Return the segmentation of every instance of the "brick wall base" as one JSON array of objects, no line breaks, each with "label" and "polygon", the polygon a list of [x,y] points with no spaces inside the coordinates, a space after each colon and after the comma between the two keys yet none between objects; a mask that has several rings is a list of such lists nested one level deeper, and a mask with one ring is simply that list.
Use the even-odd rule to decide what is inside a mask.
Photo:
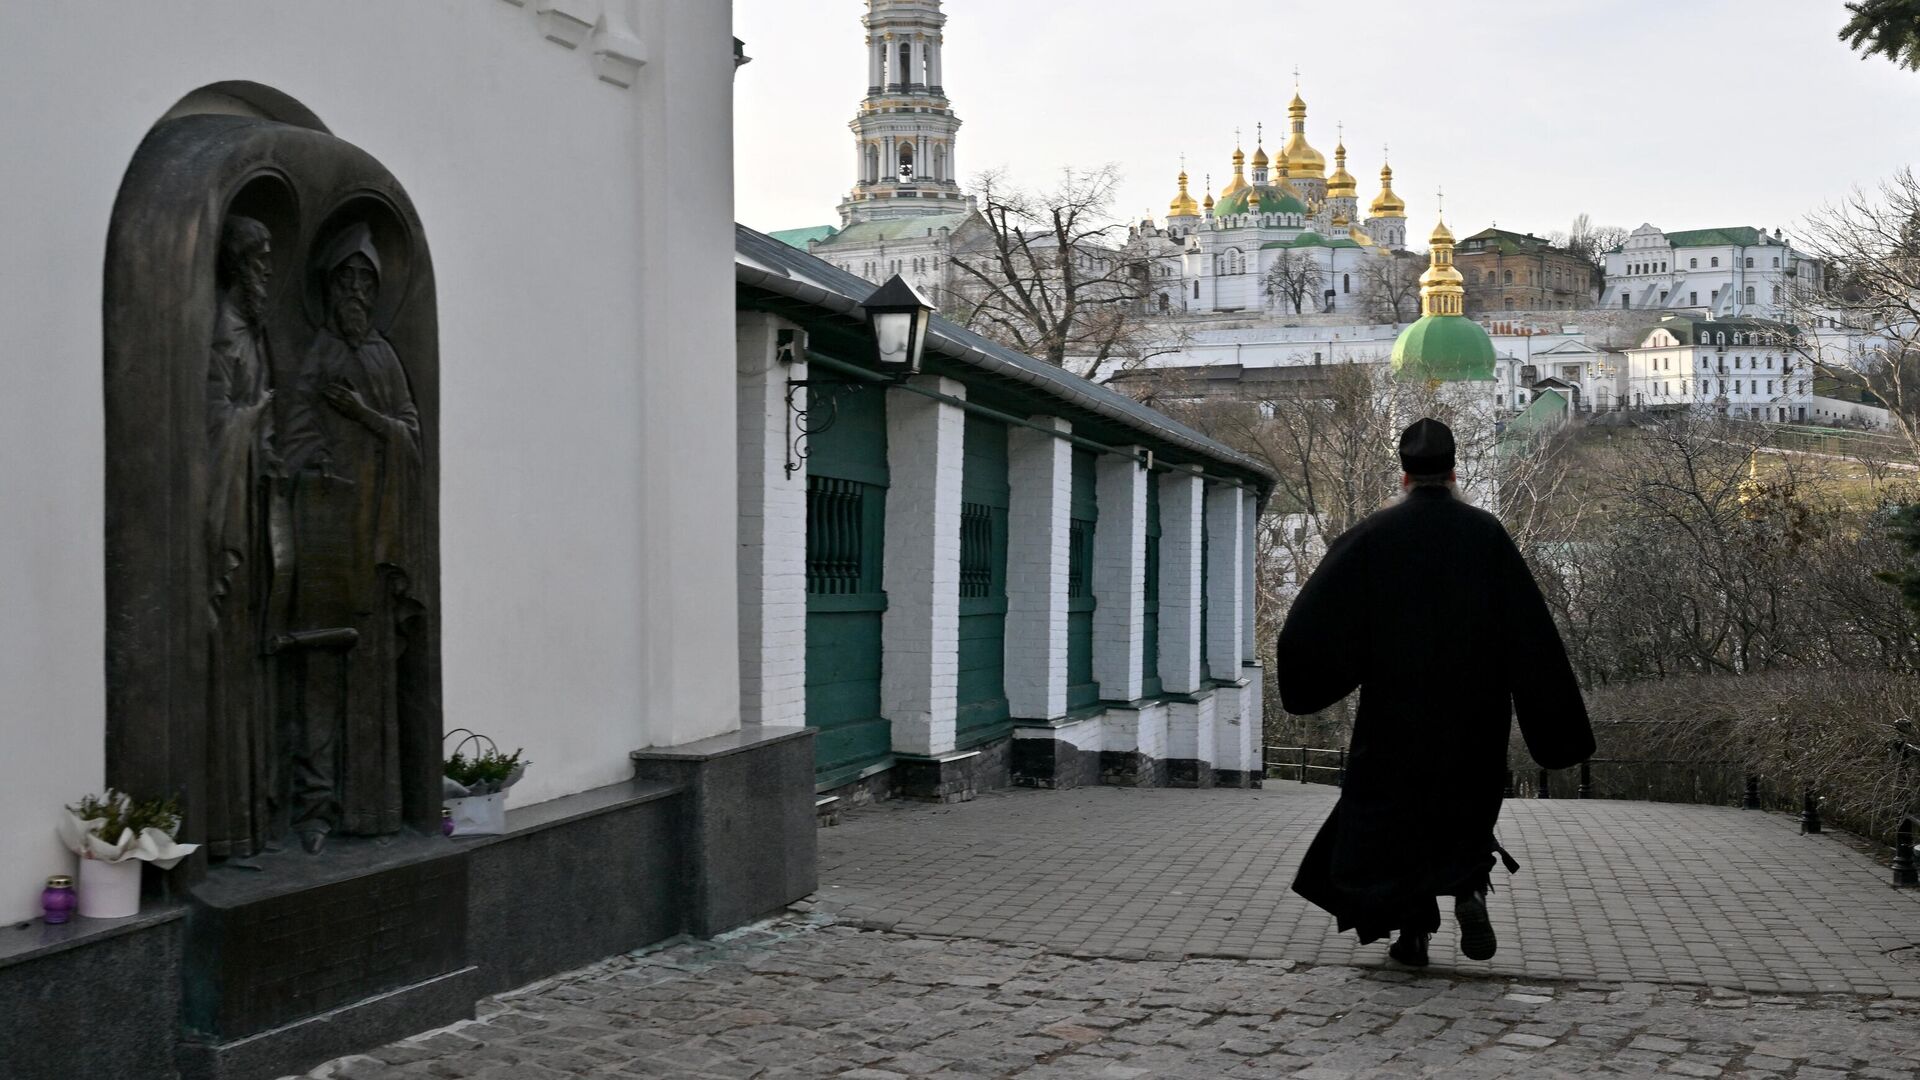
[{"label": "brick wall base", "polygon": [[1211,762],[1195,759],[1168,759],[1165,763],[1166,786],[1180,788],[1210,788],[1215,786],[1215,771]]},{"label": "brick wall base", "polygon": [[1100,769],[1099,783],[1108,785],[1143,787],[1167,787],[1166,762],[1135,751],[1104,751],[1099,755]]},{"label": "brick wall base", "polygon": [[983,744],[972,751],[930,758],[900,757],[892,770],[892,793],[897,797],[922,801],[945,803],[969,801],[979,792],[1010,786],[1011,736]]},{"label": "brick wall base", "polygon": [[1065,789],[1095,785],[1101,782],[1100,752],[1082,749],[1069,740],[1058,738],[1016,738],[1011,741],[1010,767],[1011,779],[1013,786],[1052,789]]}]

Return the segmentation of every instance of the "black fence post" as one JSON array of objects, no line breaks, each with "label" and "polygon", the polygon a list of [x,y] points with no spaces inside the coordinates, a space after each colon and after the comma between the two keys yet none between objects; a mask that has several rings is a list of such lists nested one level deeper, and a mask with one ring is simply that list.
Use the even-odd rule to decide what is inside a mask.
[{"label": "black fence post", "polygon": [[1550,771],[1544,768],[1539,770],[1537,795],[1538,799],[1551,799],[1550,780]]},{"label": "black fence post", "polygon": [[1579,780],[1577,795],[1578,799],[1588,799],[1592,797],[1592,788],[1591,765],[1590,761],[1582,761],[1580,765]]},{"label": "black fence post", "polygon": [[1503,797],[1510,799],[1515,797],[1515,789],[1514,774],[1512,769],[1507,769]]},{"label": "black fence post", "polygon": [[1309,783],[1308,752],[1308,747],[1303,744],[1300,748],[1299,775],[1299,781],[1303,784]]},{"label": "black fence post", "polygon": [[1743,802],[1743,809],[1760,809],[1761,805],[1759,789],[1759,777],[1755,774],[1747,774],[1745,778],[1745,790]]},{"label": "black fence post", "polygon": [[1347,751],[1342,747],[1339,751],[1338,768],[1339,785],[1343,788],[1347,777],[1346,761]]},{"label": "black fence post", "polygon": [[1920,869],[1916,868],[1914,853],[1914,816],[1903,816],[1898,830],[1895,854],[1892,864],[1893,882],[1896,886],[1920,885]]},{"label": "black fence post", "polygon": [[1822,824],[1818,805],[1819,801],[1812,788],[1808,787],[1804,790],[1803,807],[1801,818],[1801,828],[1802,834],[1820,834],[1822,830]]}]

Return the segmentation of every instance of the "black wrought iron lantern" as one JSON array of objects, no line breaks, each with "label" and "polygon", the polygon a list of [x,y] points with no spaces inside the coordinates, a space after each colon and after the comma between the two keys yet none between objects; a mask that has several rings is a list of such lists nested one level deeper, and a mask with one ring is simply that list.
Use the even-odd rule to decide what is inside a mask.
[{"label": "black wrought iron lantern", "polygon": [[932,315],[931,304],[901,276],[896,274],[867,298],[863,305],[875,345],[875,363],[878,370],[897,379],[906,379],[919,371]]}]

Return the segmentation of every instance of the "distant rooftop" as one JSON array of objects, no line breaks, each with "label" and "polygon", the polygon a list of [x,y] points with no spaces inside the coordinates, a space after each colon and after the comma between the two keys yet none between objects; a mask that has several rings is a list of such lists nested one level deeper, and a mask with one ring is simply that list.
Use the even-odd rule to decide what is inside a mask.
[{"label": "distant rooftop", "polygon": [[840,231],[832,225],[819,225],[810,227],[773,231],[766,234],[777,240],[801,251],[808,250],[809,244],[814,241],[830,239]]}]

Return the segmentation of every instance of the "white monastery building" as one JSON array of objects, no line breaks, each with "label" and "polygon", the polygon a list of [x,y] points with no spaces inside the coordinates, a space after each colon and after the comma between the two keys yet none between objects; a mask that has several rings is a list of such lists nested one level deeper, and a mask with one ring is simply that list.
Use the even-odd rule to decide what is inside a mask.
[{"label": "white monastery building", "polygon": [[1624,350],[1627,362],[1620,376],[1619,392],[1628,408],[1653,410],[1682,408],[1775,422],[1806,422],[1813,417],[1813,365],[1795,353],[1793,329],[1784,324],[1756,319],[1703,319],[1677,315],[1666,317],[1645,332],[1637,346]]},{"label": "white monastery building", "polygon": [[1795,291],[1819,292],[1824,286],[1823,267],[1817,260],[1795,250],[1776,228],[1772,233],[1752,227],[1713,228],[1666,232],[1648,223],[1634,230],[1621,247],[1605,255],[1606,280],[1599,307],[1625,310],[1682,311],[1709,318],[1746,318],[1781,319],[1788,313]]}]

